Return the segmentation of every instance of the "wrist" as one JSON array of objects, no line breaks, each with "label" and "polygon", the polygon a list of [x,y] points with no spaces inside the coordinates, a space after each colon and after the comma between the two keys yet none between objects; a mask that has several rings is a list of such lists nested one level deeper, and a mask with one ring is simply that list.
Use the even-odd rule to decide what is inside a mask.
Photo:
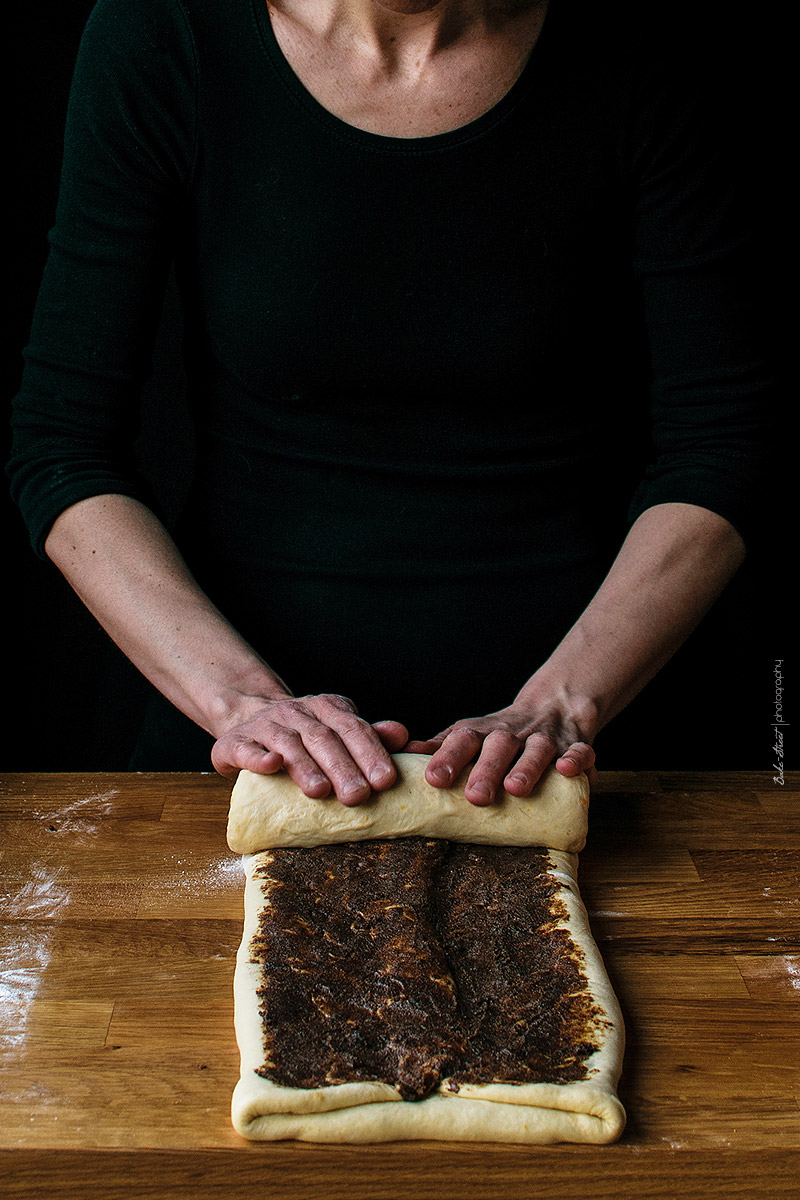
[{"label": "wrist", "polygon": [[232,685],[216,690],[207,697],[203,725],[216,739],[231,729],[250,720],[270,704],[292,697],[293,693],[278,676],[268,673],[261,678],[247,681],[240,685]]},{"label": "wrist", "polygon": [[513,704],[552,722],[555,727],[571,727],[576,731],[577,739],[591,744],[604,723],[602,705],[587,689],[571,682],[559,673],[548,671],[546,664],[522,687]]}]

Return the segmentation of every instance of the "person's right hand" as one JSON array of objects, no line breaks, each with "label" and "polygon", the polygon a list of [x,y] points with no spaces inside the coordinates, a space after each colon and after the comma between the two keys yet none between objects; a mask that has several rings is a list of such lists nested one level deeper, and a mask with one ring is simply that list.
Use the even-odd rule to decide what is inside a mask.
[{"label": "person's right hand", "polygon": [[350,806],[364,802],[372,792],[386,789],[396,780],[396,771],[390,756],[408,742],[408,730],[396,721],[381,721],[372,725],[360,718],[352,702],[339,694],[324,694],[264,701],[254,714],[224,732],[213,745],[211,757],[214,768],[223,776],[234,777],[241,768],[260,774],[273,774],[284,768],[307,797],[322,798],[334,793],[341,803]]}]

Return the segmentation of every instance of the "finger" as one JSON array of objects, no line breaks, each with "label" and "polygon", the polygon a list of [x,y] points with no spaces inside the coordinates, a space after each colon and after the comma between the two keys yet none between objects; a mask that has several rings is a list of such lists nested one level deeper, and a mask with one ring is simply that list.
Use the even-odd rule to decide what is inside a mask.
[{"label": "finger", "polygon": [[548,735],[541,733],[534,733],[527,738],[522,753],[504,780],[502,785],[509,794],[520,797],[528,796],[552,761],[556,752],[556,745]]},{"label": "finger", "polygon": [[[337,754],[337,771],[340,763],[346,775],[351,774],[353,779],[342,779],[345,792],[350,793],[348,802],[355,803],[367,798],[372,789],[379,790],[387,788],[396,781],[397,773],[389,752],[374,727],[363,720],[354,711],[335,707],[329,712],[325,710],[324,715],[327,726],[335,732],[355,768],[355,774],[349,770],[349,765]],[[360,795],[352,784],[353,780],[362,780],[367,786],[366,794]],[[343,798],[338,789],[336,780],[331,779],[341,800]]]},{"label": "finger", "polygon": [[385,748],[391,752],[395,753],[407,747],[409,735],[407,728],[399,722],[387,720],[374,722],[372,726]]},{"label": "finger", "polygon": [[242,768],[257,774],[270,774],[278,772],[284,766],[282,755],[274,751],[267,750],[264,746],[250,739],[238,738],[232,741],[220,739],[212,746],[211,760],[215,770],[225,778],[235,778]]},{"label": "finger", "polygon": [[[361,803],[370,796],[372,788],[348,752],[337,732],[319,720],[298,722],[298,728],[286,732],[302,740],[303,751],[313,763],[315,768],[323,773],[341,803],[348,805]],[[280,742],[276,742],[287,760],[287,769],[292,774],[290,759]]]},{"label": "finger", "polygon": [[556,768],[562,775],[573,777],[581,773],[589,774],[593,770],[595,762],[595,752],[591,746],[582,742],[578,742],[571,745],[556,761]]},{"label": "finger", "polygon": [[[351,755],[343,739],[352,729],[372,751],[368,767],[376,779],[376,785],[387,786],[395,774],[394,766],[375,731],[359,718],[352,702],[343,696],[327,694],[299,698],[273,711],[272,729],[264,735],[265,742],[281,751],[289,773],[308,795],[320,796],[329,794],[331,787],[341,802],[349,805],[363,802],[371,795],[372,786]],[[323,777],[326,787],[319,782]]]},{"label": "finger", "polygon": [[477,806],[490,805],[495,799],[510,765],[520,752],[520,739],[507,730],[494,730],[486,736],[479,757],[469,776],[465,789],[465,796],[470,803]]},{"label": "finger", "polygon": [[431,755],[442,746],[443,737],[440,737],[426,741],[414,740],[408,742],[403,749],[410,753],[418,753]]},{"label": "finger", "polygon": [[478,753],[484,739],[484,734],[468,726],[458,726],[445,736],[441,745],[432,756],[425,772],[425,778],[431,785],[439,787],[449,787]]},{"label": "finger", "polygon": [[309,752],[298,730],[280,725],[274,722],[268,722],[259,732],[259,736],[281,760],[283,767],[304,794],[311,798],[320,799],[329,795],[332,789],[332,782],[323,764],[319,763],[315,755]]}]

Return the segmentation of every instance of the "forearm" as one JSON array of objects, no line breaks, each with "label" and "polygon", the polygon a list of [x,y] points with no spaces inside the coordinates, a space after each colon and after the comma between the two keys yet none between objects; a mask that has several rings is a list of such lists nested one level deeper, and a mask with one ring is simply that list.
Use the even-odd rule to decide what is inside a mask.
[{"label": "forearm", "polygon": [[146,506],[123,495],[101,495],[79,502],[62,513],[53,525],[45,546],[48,555],[114,641],[148,679],[184,713],[216,737],[251,714],[265,698],[279,698],[290,694],[289,689],[223,617],[196,583],[166,530]]},{"label": "forearm", "polygon": [[56,521],[46,542],[46,552],[116,643],[151,682],[184,713],[216,738],[210,760],[221,774],[233,777],[243,768],[266,774],[284,768],[308,795],[323,797],[333,790],[344,804],[361,803],[375,790],[390,786],[396,775],[389,754],[407,742],[407,729],[394,721],[383,721],[371,726],[359,718],[352,701],[335,694],[294,698],[288,687],[224,618],[196,583],[166,530],[143,504],[122,495],[102,495],[85,500],[66,510]]},{"label": "forearm", "polygon": [[609,573],[597,594],[558,647],[520,692],[517,702],[535,707],[550,706],[572,718],[587,742],[625,707],[671,657],[703,617],[745,558],[744,542],[724,518],[702,507],[670,502],[647,509],[633,525]]},{"label": "forearm", "polygon": [[635,522],[601,588],[564,639],[508,707],[482,717],[460,721],[427,742],[413,742],[408,748],[432,754],[425,776],[433,786],[448,786],[470,762],[474,762],[464,789],[467,799],[478,805],[491,803],[501,786],[517,796],[527,796],[552,762],[563,775],[594,774],[593,740],[598,731],[636,695],[688,636],[744,559],[744,543],[729,522],[705,508],[673,502],[648,508]]}]

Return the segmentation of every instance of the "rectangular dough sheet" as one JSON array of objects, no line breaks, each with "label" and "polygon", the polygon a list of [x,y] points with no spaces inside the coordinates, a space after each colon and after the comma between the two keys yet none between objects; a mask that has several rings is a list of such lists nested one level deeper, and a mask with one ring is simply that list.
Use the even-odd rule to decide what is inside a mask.
[{"label": "rectangular dough sheet", "polygon": [[257,1140],[293,1139],[316,1142],[359,1143],[417,1139],[541,1144],[559,1142],[607,1143],[615,1140],[624,1128],[625,1114],[616,1092],[622,1064],[624,1044],[623,1018],[593,937],[576,879],[578,859],[574,854],[548,850],[549,873],[559,882],[563,916],[556,925],[568,931],[597,1016],[592,1030],[597,1049],[586,1058],[587,1078],[570,1083],[461,1083],[457,1092],[449,1090],[444,1079],[435,1092],[421,1100],[403,1100],[393,1086],[381,1081],[358,1081],[311,1088],[285,1087],[272,1082],[255,1073],[266,1059],[257,991],[261,982],[261,966],[252,961],[251,946],[265,904],[263,880],[254,873],[269,863],[269,852],[250,855],[244,859],[247,874],[244,929],[235,971],[235,1029],[241,1055],[241,1074],[233,1095],[232,1119],[235,1129],[246,1138]]}]

